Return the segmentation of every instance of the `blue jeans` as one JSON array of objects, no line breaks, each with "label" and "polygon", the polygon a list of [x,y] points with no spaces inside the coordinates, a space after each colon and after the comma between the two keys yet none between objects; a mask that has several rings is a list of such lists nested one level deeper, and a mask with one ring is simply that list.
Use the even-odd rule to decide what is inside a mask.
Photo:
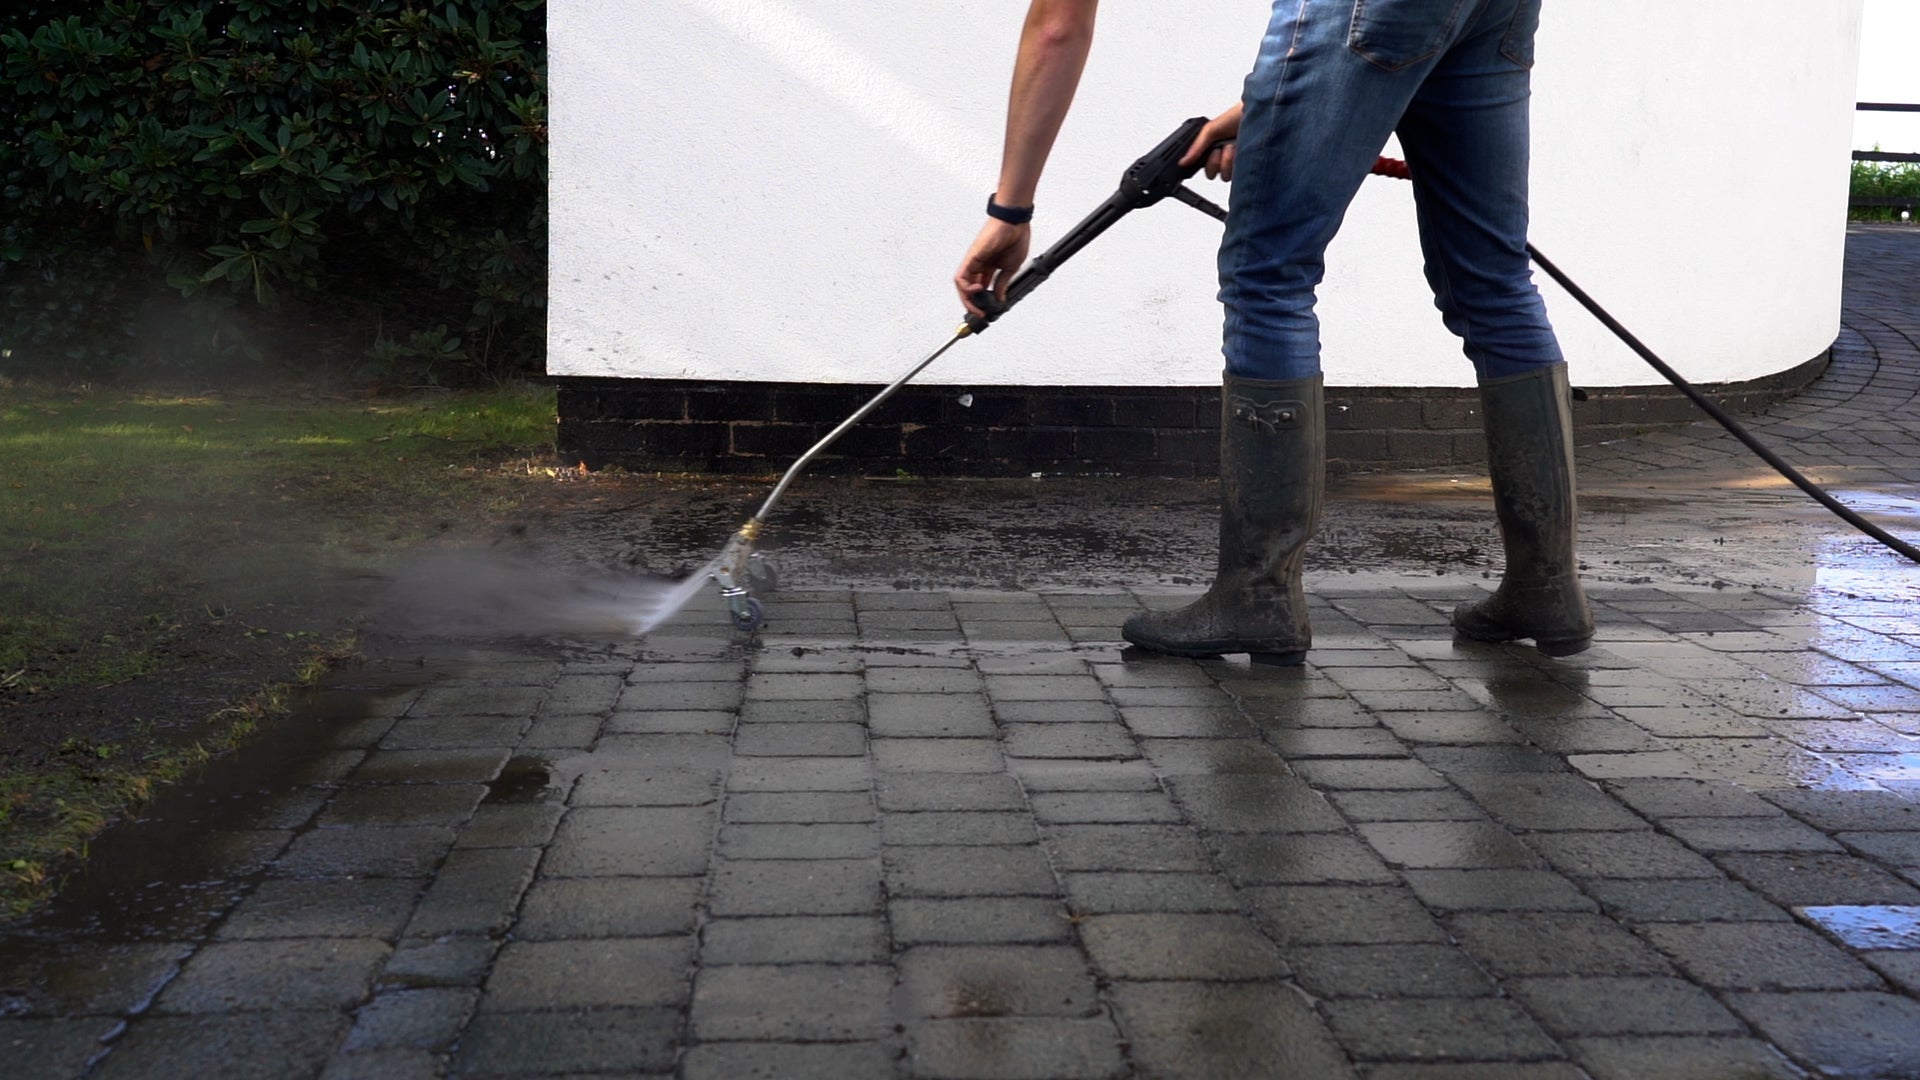
[{"label": "blue jeans", "polygon": [[1459,337],[1481,380],[1532,371],[1563,358],[1533,281],[1527,252],[1530,66],[1541,0],[1276,0],[1256,66],[1247,79],[1227,228],[1219,259],[1227,371],[1239,377],[1298,380],[1320,372],[1320,347],[1314,292],[1324,273],[1324,252],[1390,133],[1397,133],[1410,165],[1426,274],[1446,326]]}]

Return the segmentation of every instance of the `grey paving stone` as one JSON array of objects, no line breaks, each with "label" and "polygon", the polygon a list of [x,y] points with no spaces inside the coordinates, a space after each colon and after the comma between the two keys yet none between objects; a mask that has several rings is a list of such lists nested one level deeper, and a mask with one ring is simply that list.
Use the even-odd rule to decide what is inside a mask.
[{"label": "grey paving stone", "polygon": [[1245,834],[1214,837],[1220,864],[1230,878],[1241,885],[1322,884],[1392,884],[1398,878],[1372,850],[1351,836],[1332,834]]},{"label": "grey paving stone", "polygon": [[1512,828],[1537,831],[1631,830],[1648,828],[1646,822],[1614,801],[1585,778],[1567,774],[1535,773],[1486,773],[1456,772],[1449,778],[1496,818]]},{"label": "grey paving stone", "polygon": [[734,753],[749,757],[859,757],[866,753],[866,729],[856,724],[820,723],[742,723],[734,734]]},{"label": "grey paving stone", "polygon": [[1004,724],[1095,723],[1118,723],[1121,715],[1113,705],[1101,700],[1069,701],[1011,701],[995,699],[992,703],[992,710],[998,721]]},{"label": "grey paving stone", "polygon": [[1848,855],[1813,854],[1724,854],[1717,859],[1728,872],[1782,906],[1816,906],[1854,904],[1880,904],[1903,905],[1920,904],[1920,889],[1905,883],[1866,860]]},{"label": "grey paving stone", "polygon": [[762,758],[733,762],[726,783],[728,792],[850,792],[869,791],[873,786],[873,770],[870,763],[861,759]]},{"label": "grey paving stone", "polygon": [[398,936],[425,884],[419,880],[302,881],[269,879],[262,882],[220,927],[215,936],[221,939],[246,939],[324,937],[391,938]]},{"label": "grey paving stone", "polygon": [[1254,775],[1178,776],[1169,778],[1166,784],[1194,824],[1207,831],[1219,833],[1314,832],[1346,831],[1346,823],[1313,787],[1296,777]]},{"label": "grey paving stone", "polygon": [[1456,745],[1512,744],[1524,742],[1524,737],[1497,714],[1481,710],[1454,713],[1426,711],[1420,712],[1386,712],[1379,715],[1380,722],[1401,739],[1417,744]]},{"label": "grey paving stone", "polygon": [[714,872],[707,904],[714,916],[867,914],[881,910],[880,865],[879,860],[802,860],[794,861],[721,861]]},{"label": "grey paving stone", "polygon": [[527,893],[513,928],[516,939],[531,941],[589,938],[631,938],[691,933],[695,929],[703,882],[698,878],[546,878],[536,883]]},{"label": "grey paving stone", "polygon": [[1570,763],[1577,763],[1578,759],[1566,758],[1530,746],[1502,744],[1469,746],[1421,746],[1414,749],[1414,756],[1431,768],[1445,776],[1465,772],[1484,773],[1562,773],[1567,771]]},{"label": "grey paving stone", "polygon": [[880,831],[875,825],[860,823],[773,823],[751,824],[727,824],[720,832],[717,851],[725,858],[740,860],[759,859],[855,859],[877,857],[880,852]]},{"label": "grey paving stone", "polygon": [[888,907],[893,940],[903,946],[930,944],[1032,944],[1062,942],[1071,939],[1071,925],[1066,910],[1058,900],[1014,897],[972,897],[949,899],[896,899]]},{"label": "grey paving stone", "polygon": [[700,961],[706,965],[755,965],[801,963],[850,964],[883,963],[888,959],[887,925],[880,917],[869,915],[849,916],[789,916],[712,919],[704,927]]},{"label": "grey paving stone", "polygon": [[690,1018],[692,1030],[700,1041],[718,1040],[849,1041],[886,1037],[892,1030],[893,1020],[888,1001],[893,978],[890,968],[879,965],[792,965],[704,967],[696,976]]},{"label": "grey paving stone", "polygon": [[1414,760],[1304,760],[1294,763],[1295,771],[1316,788],[1346,790],[1401,790],[1445,788],[1448,781],[1424,763]]},{"label": "grey paving stone", "polygon": [[435,1051],[406,1048],[384,1048],[335,1055],[326,1061],[319,1080],[437,1080],[443,1074],[443,1055]]},{"label": "grey paving stone", "polygon": [[449,1071],[453,1077],[516,1075],[542,1076],[611,1073],[632,1075],[673,1069],[683,1015],[680,1010],[650,1007],[546,1012],[480,1012],[463,1033]]},{"label": "grey paving stone", "polygon": [[1018,845],[1038,842],[1039,834],[1030,815],[1012,812],[935,812],[889,814],[882,824],[882,838],[886,844],[906,846],[949,845]]},{"label": "grey paving stone", "polygon": [[695,948],[690,934],[671,937],[523,942],[509,942],[500,952],[486,988],[483,1011],[509,1011],[543,1009],[632,1008],[679,1005],[686,1000],[686,983]]},{"label": "grey paving stone", "polygon": [[794,792],[790,793],[738,793],[727,798],[723,819],[728,822],[759,823],[860,823],[877,820],[874,801],[870,794],[845,792]]},{"label": "grey paving stone", "polygon": [[738,681],[718,682],[648,682],[629,685],[618,701],[620,711],[655,710],[670,710],[731,711],[739,708],[744,698],[744,685]]},{"label": "grey paving stone", "polygon": [[893,1048],[878,1042],[822,1043],[713,1042],[700,1044],[687,1051],[682,1067],[686,1080],[891,1080],[895,1075]]},{"label": "grey paving stone", "polygon": [[356,1012],[354,1023],[340,1049],[347,1053],[387,1049],[442,1050],[453,1041],[471,1014],[480,993],[460,987],[393,991],[379,994]]},{"label": "grey paving stone", "polygon": [[576,807],[563,819],[543,863],[543,873],[561,876],[680,876],[704,874],[708,867],[710,846],[718,820],[718,807]]},{"label": "grey paving stone", "polygon": [[421,785],[387,785],[350,787],[341,791],[321,814],[318,823],[321,827],[356,826],[460,826],[466,822],[487,792],[486,786],[478,784],[425,784]]},{"label": "grey paving stone", "polygon": [[985,683],[977,671],[966,668],[918,667],[869,668],[865,677],[868,691],[877,697],[884,694],[955,694],[978,695],[985,691]]},{"label": "grey paving stone", "polygon": [[1511,913],[1462,913],[1447,921],[1459,941],[1496,974],[1505,977],[1540,975],[1610,975],[1669,974],[1671,967],[1658,953],[1603,915],[1576,912],[1519,912]]},{"label": "grey paving stone", "polygon": [[1102,791],[1037,793],[1029,796],[1034,818],[1048,824],[1141,823],[1173,823],[1183,820],[1180,811],[1165,794],[1158,792],[1116,792]]},{"label": "grey paving stone", "polygon": [[733,711],[717,710],[648,710],[616,711],[607,719],[602,728],[606,734],[726,734],[732,731],[739,717]]},{"label": "grey paving stone", "polygon": [[1166,777],[1234,775],[1249,774],[1288,776],[1293,773],[1285,760],[1264,743],[1253,740],[1177,739],[1144,739],[1139,745],[1155,771]]},{"label": "grey paving stone", "polygon": [[1650,925],[1642,930],[1648,940],[1670,956],[1693,979],[1710,987],[1735,990],[1822,990],[1877,989],[1881,984],[1875,973],[1810,929],[1791,923],[1711,923]]},{"label": "grey paving stone", "polygon": [[1384,821],[1471,821],[1486,820],[1486,812],[1457,792],[1449,790],[1424,790],[1420,791],[1340,791],[1328,793],[1328,797],[1344,817],[1357,822]]},{"label": "grey paving stone", "polygon": [[1558,1047],[1530,1018],[1509,1000],[1473,998],[1469,999],[1403,999],[1334,1001],[1323,1008],[1335,1037],[1355,1059],[1373,1061],[1516,1061],[1552,1059],[1562,1056]]},{"label": "grey paving stone", "polygon": [[1920,997],[1920,950],[1902,950],[1898,951],[1877,951],[1863,952],[1859,956],[1890,982],[1912,996]]},{"label": "grey paving stone", "polygon": [[[736,730],[746,725],[800,725],[843,724],[864,725],[869,721],[865,701],[855,697],[841,700],[762,700],[750,698],[744,702],[738,715],[739,723],[732,728]],[[727,729],[723,728],[720,733],[725,734]]]},{"label": "grey paving stone", "polygon": [[1214,704],[1177,706],[1122,703],[1120,707],[1121,718],[1129,729],[1141,737],[1160,738],[1252,738],[1258,735],[1257,728],[1231,705],[1222,704],[1226,699],[1214,692]]},{"label": "grey paving stone", "polygon": [[1034,794],[1055,793],[1157,792],[1161,790],[1159,779],[1147,763],[1139,761],[1086,761],[1029,759],[1010,762],[1012,771],[1027,791]]},{"label": "grey paving stone", "polygon": [[[590,768],[583,772],[571,793],[570,802],[575,807],[690,807],[707,805],[719,799],[722,774],[716,769],[683,769],[620,765]],[[749,767],[745,762],[739,768]]]},{"label": "grey paving stone", "polygon": [[1024,1016],[1093,1016],[1101,1010],[1094,982],[1078,949],[1066,946],[927,945],[910,948],[895,959],[900,981],[895,993],[899,1009],[907,1016],[938,1018]]},{"label": "grey paving stone", "polygon": [[930,846],[888,848],[884,857],[886,881],[890,895],[899,897],[942,896],[1054,896],[1057,888],[1045,854],[1036,846]]},{"label": "grey paving stone", "polygon": [[454,831],[443,827],[416,827],[394,828],[362,827],[356,828],[317,829],[301,835],[271,867],[272,873],[299,878],[422,878],[432,874],[453,845]]},{"label": "grey paving stone", "polygon": [[1665,818],[1661,825],[1683,843],[1701,852],[1842,852],[1841,846],[1831,838],[1782,814],[1771,818],[1744,817],[1740,818]]},{"label": "grey paving stone", "polygon": [[675,734],[605,735],[596,743],[595,754],[600,762],[612,762],[617,769],[638,765],[654,770],[679,770],[692,771],[721,769],[732,761],[730,742],[724,734]]},{"label": "grey paving stone", "polygon": [[994,740],[946,738],[923,739],[907,738],[871,739],[870,748],[875,766],[883,772],[953,773],[999,773],[1006,767],[999,746]]},{"label": "grey paving stone", "polygon": [[1830,791],[1783,789],[1765,792],[1766,799],[1814,827],[1828,832],[1847,831],[1920,831],[1920,803],[1886,791]]},{"label": "grey paving stone", "polygon": [[1356,1075],[1325,1026],[1295,990],[1278,984],[1156,983],[1117,983],[1112,992],[1134,1063],[1146,1076],[1206,1080],[1223,1077],[1293,1077],[1337,1080]]},{"label": "grey paving stone", "polygon": [[874,737],[952,737],[989,738],[996,732],[986,698],[973,694],[874,694],[868,701],[869,725]]},{"label": "grey paving stone", "polygon": [[1451,946],[1423,944],[1310,946],[1290,949],[1286,955],[1302,988],[1316,996],[1331,998],[1366,997],[1424,998],[1433,997],[1458,998],[1495,995],[1495,982],[1462,950]]},{"label": "grey paving stone", "polygon": [[1314,758],[1405,758],[1409,751],[1391,732],[1375,728],[1304,728],[1291,730],[1270,730],[1267,736],[1269,743],[1284,756],[1291,759]]},{"label": "grey paving stone", "polygon": [[1391,865],[1415,869],[1530,868],[1540,865],[1539,857],[1500,826],[1487,821],[1381,822],[1358,825],[1358,832]]},{"label": "grey paving stone", "polygon": [[1906,868],[1920,867],[1920,832],[1844,832],[1836,835],[1835,839],[1864,855],[1888,865]]},{"label": "grey paving stone", "polygon": [[1568,1046],[1573,1058],[1596,1080],[1800,1080],[1804,1075],[1768,1044],[1757,1039],[1730,1037],[1644,1036],[1638,1037],[1588,1038],[1570,1040]]},{"label": "grey paving stone", "polygon": [[177,974],[180,965],[194,949],[185,943],[161,942],[143,945],[75,944],[46,948],[24,947],[0,950],[0,1009],[8,1016],[130,1014],[146,1009],[157,991]]},{"label": "grey paving stone", "polygon": [[1588,881],[1585,888],[1616,918],[1632,923],[1657,923],[1790,921],[1788,913],[1736,882],[1723,879],[1694,879],[1690,880],[1639,880]]},{"label": "grey paving stone", "polygon": [[1704,990],[1681,979],[1654,977],[1590,977],[1532,978],[1510,981],[1506,987],[1550,1032],[1559,1037],[1626,1035],[1744,1035],[1745,1026]]},{"label": "grey paving stone", "polygon": [[1158,687],[1167,686],[1210,687],[1216,684],[1199,662],[1176,657],[1155,657],[1130,658],[1125,662],[1095,664],[1092,669],[1094,676],[1110,687]]},{"label": "grey paving stone", "polygon": [[556,803],[537,802],[533,803],[504,803],[481,806],[456,837],[455,850],[516,847],[542,847],[549,842],[564,812],[564,807]]},{"label": "grey paving stone", "polygon": [[1374,1067],[1367,1074],[1368,1080],[1592,1080],[1588,1073],[1568,1062],[1538,1062],[1516,1063],[1476,1062],[1471,1064],[1451,1063],[1429,1064],[1387,1064]]},{"label": "grey paving stone", "polygon": [[390,950],[384,942],[364,939],[329,938],[282,941],[241,941],[217,943],[203,947],[187,963],[181,974],[163,990],[154,1007],[164,1013],[217,1013],[244,1010],[346,1009],[365,997]]},{"label": "grey paving stone", "polygon": [[986,677],[987,693],[996,702],[1035,701],[1108,701],[1106,689],[1090,675],[991,675]]},{"label": "grey paving stone", "polygon": [[857,673],[808,672],[772,673],[755,672],[746,683],[746,696],[750,699],[773,701],[835,701],[858,696],[864,687],[864,679]]},{"label": "grey paving stone", "polygon": [[1599,906],[1562,876],[1549,871],[1521,869],[1407,870],[1403,876],[1420,900],[1430,907],[1446,911],[1595,911]]},{"label": "grey paving stone", "polygon": [[433,940],[402,941],[388,959],[376,984],[382,990],[414,988],[479,986],[489,970],[500,943],[491,938],[465,935],[451,935]]},{"label": "grey paving stone", "polygon": [[511,924],[521,896],[531,879],[542,852],[534,848],[457,850],[449,856],[405,928],[409,937],[430,937],[459,932],[500,934]]},{"label": "grey paving stone", "polygon": [[1629,879],[1716,878],[1722,875],[1714,865],[1668,837],[1636,832],[1585,833],[1561,832],[1537,834],[1528,838],[1528,843],[1541,853],[1561,872],[1576,878]]},{"label": "grey paving stone", "polygon": [[1145,913],[1085,916],[1079,924],[1082,939],[1095,964],[1110,979],[1203,979],[1217,981],[1253,980],[1285,977],[1289,971],[1276,948],[1251,920],[1239,914]]},{"label": "grey paving stone", "polygon": [[1112,759],[1126,760],[1139,757],[1140,753],[1129,730],[1121,724],[1042,723],[1042,724],[1014,723],[1003,725],[1004,749],[1008,755],[1021,758],[1062,758],[1091,760]]},{"label": "grey paving stone", "polygon": [[117,1028],[122,1021],[115,1017],[61,1018],[36,1017],[0,1019],[0,1046],[10,1073],[25,1078],[73,1077],[82,1075],[88,1062],[103,1052],[103,1039]]},{"label": "grey paving stone", "polygon": [[1290,886],[1246,889],[1244,895],[1275,939],[1288,945],[1410,943],[1448,942],[1450,936],[1407,889],[1400,887]]},{"label": "grey paving stone", "polygon": [[175,1016],[146,1016],[129,1025],[127,1032],[115,1041],[110,1054],[87,1075],[112,1080],[147,1080],[157,1077],[217,1076],[224,1080],[278,1080],[288,1076],[316,1075],[347,1026],[346,1017],[331,1012],[278,1011],[227,1015]]},{"label": "grey paving stone", "polygon": [[708,661],[657,663],[644,663],[636,666],[627,674],[627,681],[632,684],[651,683],[715,682],[720,683],[738,682],[745,678],[746,665],[738,660]]},{"label": "grey paving stone", "polygon": [[378,742],[383,750],[441,750],[467,748],[489,748],[512,745],[522,737],[530,724],[527,714],[491,717],[467,716],[442,716],[409,718],[396,721]]},{"label": "grey paving stone", "polygon": [[427,687],[408,711],[408,717],[529,716],[538,708],[546,693],[544,687],[529,685],[520,686],[504,685],[481,686],[450,684]]},{"label": "grey paving stone", "polygon": [[1118,825],[1082,824],[1048,826],[1043,834],[1056,866],[1063,872],[1088,871],[1196,872],[1210,869],[1204,847],[1191,830],[1179,825],[1127,824]]},{"label": "grey paving stone", "polygon": [[921,1021],[908,1026],[906,1067],[910,1075],[938,1080],[1093,1080],[1119,1075],[1123,1065],[1115,1029],[1109,1019],[1045,1018],[976,1018]]},{"label": "grey paving stone", "polygon": [[1226,880],[1216,875],[1195,873],[1090,872],[1066,874],[1065,881],[1067,895],[1072,908],[1080,914],[1129,913],[1238,912],[1241,902]]},{"label": "grey paving stone", "polygon": [[1026,804],[1018,782],[1010,775],[1003,773],[983,774],[890,774],[882,776],[877,786],[878,805],[885,812],[987,811],[1016,811],[1025,809]]}]

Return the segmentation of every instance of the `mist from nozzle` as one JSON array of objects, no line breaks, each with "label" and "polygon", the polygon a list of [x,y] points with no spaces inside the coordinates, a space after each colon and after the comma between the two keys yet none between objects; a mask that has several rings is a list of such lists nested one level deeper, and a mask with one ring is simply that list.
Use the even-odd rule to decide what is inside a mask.
[{"label": "mist from nozzle", "polygon": [[611,571],[567,568],[544,564],[523,553],[486,549],[445,551],[405,561],[385,572],[389,584],[375,614],[381,628],[413,636],[476,640],[528,637],[627,637],[647,634],[671,620],[708,586],[721,560],[716,559],[684,578],[674,579]]}]

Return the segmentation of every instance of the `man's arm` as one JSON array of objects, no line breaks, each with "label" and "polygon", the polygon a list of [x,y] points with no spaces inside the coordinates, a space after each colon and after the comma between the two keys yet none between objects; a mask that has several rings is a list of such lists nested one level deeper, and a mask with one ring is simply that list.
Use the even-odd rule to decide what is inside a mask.
[{"label": "man's arm", "polygon": [[[1070,107],[1091,47],[1098,0],[1032,0],[1022,32],[1010,93],[1002,165],[994,201],[1008,207],[1030,207],[1051,148]],[[988,218],[953,279],[968,312],[981,313],[971,297],[973,292],[990,288],[1003,297],[1007,284],[1025,261],[1031,241],[1031,227]]]}]

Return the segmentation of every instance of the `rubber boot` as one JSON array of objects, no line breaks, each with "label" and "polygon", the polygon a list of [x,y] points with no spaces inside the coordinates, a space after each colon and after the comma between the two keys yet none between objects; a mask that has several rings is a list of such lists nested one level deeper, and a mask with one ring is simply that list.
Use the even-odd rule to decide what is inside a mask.
[{"label": "rubber boot", "polygon": [[1241,378],[1228,374],[1223,383],[1221,454],[1221,512],[1218,574],[1208,592],[1196,602],[1178,610],[1145,613],[1129,619],[1121,631],[1127,641],[1153,651],[1188,657],[1247,652],[1255,662],[1284,665],[1301,663],[1312,639],[1301,582],[1303,549],[1318,523],[1324,489],[1325,438],[1322,378],[1276,381]]},{"label": "rubber boot", "polygon": [[1500,585],[1492,595],[1476,603],[1460,605],[1453,614],[1453,627],[1464,637],[1494,643],[1529,637],[1546,656],[1565,656],[1587,649],[1594,633],[1591,612],[1578,581],[1575,551],[1576,505],[1569,384],[1566,364],[1558,363],[1539,370],[1482,382],[1480,389],[1494,502],[1506,553],[1506,568]]}]

